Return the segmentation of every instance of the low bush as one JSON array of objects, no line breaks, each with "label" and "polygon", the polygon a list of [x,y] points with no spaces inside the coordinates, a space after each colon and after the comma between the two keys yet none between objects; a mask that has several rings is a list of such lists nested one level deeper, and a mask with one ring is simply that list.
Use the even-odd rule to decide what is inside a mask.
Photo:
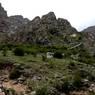
[{"label": "low bush", "polygon": [[13,67],[14,63],[14,62],[10,60],[0,59],[0,69],[11,69]]},{"label": "low bush", "polygon": [[42,55],[42,61],[45,61],[43,62],[47,61],[47,59],[46,55]]},{"label": "low bush", "polygon": [[8,55],[7,54],[8,48],[6,47],[5,46],[2,50],[3,57],[4,56]]},{"label": "low bush", "polygon": [[21,47],[17,47],[17,49],[16,47],[14,51],[13,51],[16,56],[24,56],[25,52],[23,48]]},{"label": "low bush", "polygon": [[62,53],[58,52],[55,52],[53,56],[55,58],[62,59],[63,57]]},{"label": "low bush", "polygon": [[73,86],[72,85],[68,80],[63,80],[65,81],[60,81],[56,82],[54,86],[57,90],[59,92],[69,94],[69,92],[73,90]]},{"label": "low bush", "polygon": [[46,86],[44,86],[39,88],[38,88],[36,92],[36,95],[48,95],[48,91]]},{"label": "low bush", "polygon": [[9,78],[11,79],[15,79],[19,78],[22,73],[21,74],[21,70],[19,66],[16,67],[15,66],[11,72],[10,71]]},{"label": "low bush", "polygon": [[79,73],[77,73],[74,75],[73,82],[73,86],[74,86],[76,90],[81,90],[83,88],[84,84],[82,81],[82,79]]}]

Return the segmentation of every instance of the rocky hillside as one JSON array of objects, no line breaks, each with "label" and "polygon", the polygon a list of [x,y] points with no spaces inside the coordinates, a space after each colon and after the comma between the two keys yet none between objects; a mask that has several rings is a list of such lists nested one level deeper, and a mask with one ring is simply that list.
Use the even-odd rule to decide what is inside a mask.
[{"label": "rocky hillside", "polygon": [[28,23],[30,21],[26,18],[22,18],[24,17],[20,15],[14,15],[16,16],[12,16],[8,17],[7,22],[8,22],[8,26],[9,26],[8,32],[13,33],[17,31],[18,29],[19,28],[24,25]]},{"label": "rocky hillside", "polygon": [[11,32],[9,33],[17,31],[17,28],[29,22],[30,21],[26,18],[22,18],[24,17],[19,15],[13,16],[8,17],[7,14],[7,13],[4,9],[0,3],[0,33],[2,33]]},{"label": "rocky hillside", "polygon": [[0,3],[0,32],[4,32],[8,30],[7,22],[6,21],[7,17],[7,13],[4,9]]},{"label": "rocky hillside", "polygon": [[51,45],[67,43],[73,43],[74,41],[79,39],[79,34],[76,29],[71,26],[71,25],[66,19],[60,18],[57,19],[54,13],[55,12],[49,12],[48,14],[44,15],[40,18],[39,16],[36,17],[31,21],[21,28],[20,31],[17,32],[13,35],[11,36],[15,38],[12,39],[12,41],[19,42],[28,43],[26,42],[30,43],[46,45]]},{"label": "rocky hillside", "polygon": [[92,27],[89,27],[85,29],[82,31],[84,38],[83,38],[85,46],[89,48],[91,51],[95,52],[95,48],[94,50],[95,46],[95,26],[90,26]]},{"label": "rocky hillside", "polygon": [[24,17],[20,15],[11,16],[9,17],[8,18],[7,13],[4,9],[0,3],[0,42],[4,42],[4,41],[12,43],[28,43],[44,45],[62,45],[66,44],[74,46],[75,45],[82,43],[84,43],[85,46],[91,49],[94,47],[95,41],[95,35],[94,30],[95,32],[95,27],[90,27],[81,32],[81,33],[77,31],[74,27],[72,27],[69,21],[65,19],[61,18],[56,18],[56,14],[55,16],[54,12],[49,12],[48,14],[44,15],[40,18],[39,16],[36,17],[32,20],[31,21],[26,18],[22,18]]}]

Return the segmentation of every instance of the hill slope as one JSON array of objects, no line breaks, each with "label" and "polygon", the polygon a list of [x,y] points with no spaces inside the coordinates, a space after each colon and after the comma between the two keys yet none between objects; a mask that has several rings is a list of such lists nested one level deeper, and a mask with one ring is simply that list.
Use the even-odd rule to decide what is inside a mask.
[{"label": "hill slope", "polygon": [[[57,19],[54,13],[55,12],[49,12],[49,13],[41,17],[41,18],[37,16],[38,17],[36,17],[31,21],[24,26],[19,29],[18,32],[17,32],[13,35],[11,36],[14,37],[12,41],[14,41],[20,43],[18,42],[26,43],[39,44],[44,45],[48,45],[63,44],[71,43],[76,40],[77,40],[79,39],[74,39],[74,37],[76,37],[75,38],[79,36],[79,34],[76,29],[72,27],[70,23],[65,19],[59,18]],[[74,36],[72,35],[76,35]]]}]

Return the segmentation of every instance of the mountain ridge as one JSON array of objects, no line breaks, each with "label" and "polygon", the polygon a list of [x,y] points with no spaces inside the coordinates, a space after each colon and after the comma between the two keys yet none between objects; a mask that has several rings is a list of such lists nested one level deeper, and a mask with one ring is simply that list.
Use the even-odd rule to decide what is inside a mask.
[{"label": "mountain ridge", "polygon": [[[22,18],[24,17],[20,15],[10,16],[8,18],[7,14],[7,10],[6,12],[4,8],[3,8],[1,4],[0,5],[0,37],[0,42],[15,43],[28,43],[32,44],[49,45],[56,45],[60,44],[61,45],[68,44],[68,45],[82,42],[87,48],[94,47],[95,36],[92,28],[88,28],[82,31],[83,32],[79,32],[73,27],[72,27],[69,21],[63,18],[56,18],[56,14],[55,16],[54,12],[49,12],[48,14],[44,15],[41,17],[38,16],[36,17],[32,20],[26,19],[28,18]],[[92,32],[88,32],[91,30],[92,29]]]}]

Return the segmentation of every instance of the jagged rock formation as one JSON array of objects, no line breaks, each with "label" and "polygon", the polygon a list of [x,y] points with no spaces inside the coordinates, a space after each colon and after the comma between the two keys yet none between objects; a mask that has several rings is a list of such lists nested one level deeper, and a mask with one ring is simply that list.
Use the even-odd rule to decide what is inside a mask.
[{"label": "jagged rock formation", "polygon": [[7,17],[7,13],[2,6],[0,2],[0,18],[6,18]]},{"label": "jagged rock formation", "polygon": [[[77,30],[71,26],[71,25],[66,19],[60,18],[57,19],[54,13],[55,12],[49,12],[48,14],[44,15],[40,18],[39,16],[35,17],[32,21],[30,21],[26,18],[23,18],[23,16],[17,15],[8,17],[7,14],[7,13],[1,5],[0,3],[0,42],[21,43],[30,43],[34,44],[49,45],[60,45],[67,44],[76,45],[80,43],[80,41],[84,41],[82,42],[86,43],[85,46],[88,46],[92,43],[90,42],[94,42],[95,39],[91,39],[95,37],[93,33],[94,32],[85,32],[81,33],[77,32]],[[84,37],[81,35],[82,33],[84,36]],[[84,38],[83,39],[83,40],[80,39]],[[89,37],[89,42],[88,40]],[[93,46],[93,43],[92,44]]]},{"label": "jagged rock formation", "polygon": [[6,20],[7,18],[7,13],[4,9],[0,3],[0,32],[3,32],[7,31],[8,28]]},{"label": "jagged rock formation", "polygon": [[24,25],[30,21],[26,18],[22,18],[24,17],[19,15],[13,16],[8,17],[7,14],[7,13],[4,9],[0,3],[0,33],[3,32],[1,33],[11,32],[9,33],[14,32],[16,32],[19,27],[23,25]]},{"label": "jagged rock formation", "polygon": [[31,21],[23,27],[20,29],[23,29],[19,31],[13,35],[11,35],[15,37],[12,40],[12,41],[26,43],[32,43],[36,44],[34,43],[38,44],[47,45],[62,44],[66,42],[67,43],[68,41],[68,43],[72,40],[74,39],[71,39],[70,35],[74,34],[78,35],[78,33],[76,29],[72,27],[70,23],[65,19],[59,18],[57,19],[54,13],[55,12],[49,12],[49,13],[45,15],[40,18],[39,16],[36,17]]},{"label": "jagged rock formation", "polygon": [[19,30],[17,29],[19,28],[23,25],[27,24],[29,21],[27,18],[23,18],[23,16],[19,15],[14,15],[16,16],[12,16],[8,17],[7,22],[8,22],[8,26],[9,26],[8,32],[13,33]]}]

